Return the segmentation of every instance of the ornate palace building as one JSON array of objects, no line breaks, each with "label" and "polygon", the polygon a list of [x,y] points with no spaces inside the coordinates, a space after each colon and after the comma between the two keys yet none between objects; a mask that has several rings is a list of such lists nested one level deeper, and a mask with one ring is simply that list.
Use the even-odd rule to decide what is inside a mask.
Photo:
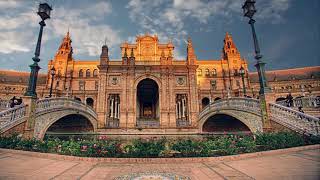
[{"label": "ornate palace building", "polygon": [[[125,42],[120,46],[122,59],[109,60],[109,50],[107,45],[103,45],[99,60],[91,61],[74,60],[70,35],[68,31],[53,59],[48,62],[48,74],[39,74],[37,92],[40,97],[48,97],[50,87],[53,83],[53,97],[65,96],[72,97],[93,107],[98,115],[98,128],[157,128],[172,129],[186,127],[191,127],[197,123],[199,112],[211,102],[220,99],[244,96],[243,85],[247,90],[246,95],[254,98],[258,97],[259,85],[257,74],[248,72],[247,61],[242,58],[230,34],[226,34],[224,39],[221,60],[202,60],[197,58],[190,38],[188,38],[186,59],[182,60],[175,59],[173,42],[159,43],[158,37],[149,35],[137,36],[136,42],[132,44]],[[290,92],[294,97],[301,96],[320,96],[320,67],[303,68],[272,71],[267,71],[267,78],[274,95],[274,99],[286,97]],[[29,73],[6,71],[0,71],[0,99],[9,99],[13,96],[22,96],[26,89]],[[57,70],[53,82],[49,71],[53,67]],[[244,80],[239,71],[241,67],[245,70]]]}]

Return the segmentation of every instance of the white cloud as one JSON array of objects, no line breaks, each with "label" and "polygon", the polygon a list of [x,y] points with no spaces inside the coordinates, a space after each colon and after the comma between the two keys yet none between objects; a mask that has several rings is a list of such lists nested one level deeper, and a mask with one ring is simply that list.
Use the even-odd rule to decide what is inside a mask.
[{"label": "white cloud", "polygon": [[[96,3],[84,4],[82,8],[72,9],[62,6],[56,6],[51,14],[52,18],[46,22],[48,28],[45,28],[45,32],[43,36],[43,44],[46,40],[58,38],[62,39],[70,27],[70,32],[73,42],[74,52],[93,56],[99,55],[101,50],[101,46],[107,36],[110,43],[109,46],[113,46],[120,43],[121,40],[118,31],[113,29],[109,26],[101,22],[106,15],[112,13],[112,5],[108,2],[100,2]],[[11,9],[7,9],[1,13],[0,20],[0,53],[10,54],[18,51],[23,52],[28,52],[35,48],[34,47],[39,29],[38,23],[40,19],[37,15],[34,3],[25,3],[25,1],[6,1],[0,0],[0,6],[4,4],[9,8],[17,8],[13,10]],[[26,9],[16,7],[27,6]],[[58,43],[55,47],[59,47]]]},{"label": "white cloud", "polygon": [[[111,5],[105,2],[101,2],[101,3],[90,6],[84,9],[79,9],[71,11],[66,10],[63,6],[55,9],[56,18],[52,19],[51,23],[52,27],[52,34],[61,38],[66,34],[68,27],[70,30],[70,34],[73,41],[74,54],[87,54],[90,56],[95,56],[101,54],[101,46],[104,42],[104,38],[108,38],[108,46],[114,47],[114,46],[119,44],[121,40],[118,30],[113,30],[110,26],[100,23],[92,23],[103,19],[105,15],[112,12]],[[88,13],[92,14],[90,16],[86,15]]]}]

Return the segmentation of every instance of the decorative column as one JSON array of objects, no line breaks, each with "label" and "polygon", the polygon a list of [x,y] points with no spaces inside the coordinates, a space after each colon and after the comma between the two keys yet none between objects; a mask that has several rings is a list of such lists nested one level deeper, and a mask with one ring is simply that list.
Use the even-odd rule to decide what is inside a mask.
[{"label": "decorative column", "polygon": [[114,107],[113,109],[114,105],[114,99],[112,95],[111,98],[111,103],[110,107],[111,109],[111,113],[110,117],[113,118]]}]

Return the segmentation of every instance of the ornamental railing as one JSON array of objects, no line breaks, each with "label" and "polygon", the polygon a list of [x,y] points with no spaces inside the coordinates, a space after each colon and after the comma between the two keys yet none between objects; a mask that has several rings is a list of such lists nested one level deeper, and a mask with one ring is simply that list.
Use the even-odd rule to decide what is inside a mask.
[{"label": "ornamental railing", "polygon": [[273,103],[269,103],[270,113],[270,118],[274,121],[282,125],[299,133],[304,134],[311,135],[315,135],[315,136],[319,135],[319,127],[320,123],[318,118],[305,114],[290,108],[277,104]]},{"label": "ornamental railing", "polygon": [[199,117],[201,117],[209,112],[224,109],[236,109],[238,110],[252,112],[257,114],[261,114],[261,112],[259,100],[250,98],[238,98],[234,97],[236,98],[221,99],[210,103],[211,104],[207,106],[200,112]]},{"label": "ornamental railing", "polygon": [[36,109],[36,113],[44,113],[49,111],[52,109],[57,109],[61,108],[65,109],[67,108],[80,110],[88,112],[91,115],[96,118],[97,118],[97,115],[93,108],[77,100],[71,98],[63,97],[59,97],[57,98],[51,98],[41,99],[37,101]]},{"label": "ornamental railing", "polygon": [[27,114],[27,105],[20,105],[13,108],[8,109],[1,112],[0,113],[0,131],[1,131],[5,128],[10,126],[15,123],[20,122],[20,120],[24,118]]},{"label": "ornamental railing", "polygon": [[159,128],[160,126],[160,121],[157,119],[150,119],[152,120],[144,119],[138,119],[136,123],[136,126],[139,128]]},{"label": "ornamental railing", "polygon": [[190,124],[188,120],[176,120],[176,124],[178,128],[186,127],[190,126]]},{"label": "ornamental railing", "polygon": [[0,109],[9,109],[10,108],[10,104],[9,100],[0,99]]},{"label": "ornamental railing", "polygon": [[108,119],[106,124],[107,128],[119,128],[119,120],[117,119]]},{"label": "ornamental railing", "polygon": [[[296,107],[311,108],[320,108],[320,97],[300,97],[302,98],[297,98],[293,99],[292,107]],[[284,100],[276,102],[276,104],[279,104],[283,106],[287,106],[288,108],[289,102],[287,100]]]}]

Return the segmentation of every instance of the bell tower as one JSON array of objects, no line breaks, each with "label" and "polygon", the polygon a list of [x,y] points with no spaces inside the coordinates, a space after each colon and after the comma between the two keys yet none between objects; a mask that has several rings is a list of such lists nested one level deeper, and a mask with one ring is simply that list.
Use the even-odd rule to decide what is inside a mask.
[{"label": "bell tower", "polygon": [[[73,72],[73,63],[74,63],[72,55],[73,54],[72,41],[70,36],[69,29],[67,33],[61,43],[54,57],[54,59],[49,62],[48,67],[49,72],[52,67],[54,67],[56,71],[56,75],[54,77],[53,88],[59,90],[65,91],[70,89],[72,76]],[[48,85],[51,83],[51,75],[50,75],[47,82],[50,82]]]},{"label": "bell tower", "polygon": [[224,75],[224,80],[228,79],[229,83],[228,87],[226,87],[226,89],[233,90],[239,89],[241,85],[241,78],[239,70],[242,66],[244,68],[246,72],[248,72],[247,65],[246,61],[242,58],[241,57],[240,53],[235,44],[231,35],[227,32],[224,39],[224,44],[222,52],[222,56],[223,62],[224,60],[226,64],[223,65]]}]

